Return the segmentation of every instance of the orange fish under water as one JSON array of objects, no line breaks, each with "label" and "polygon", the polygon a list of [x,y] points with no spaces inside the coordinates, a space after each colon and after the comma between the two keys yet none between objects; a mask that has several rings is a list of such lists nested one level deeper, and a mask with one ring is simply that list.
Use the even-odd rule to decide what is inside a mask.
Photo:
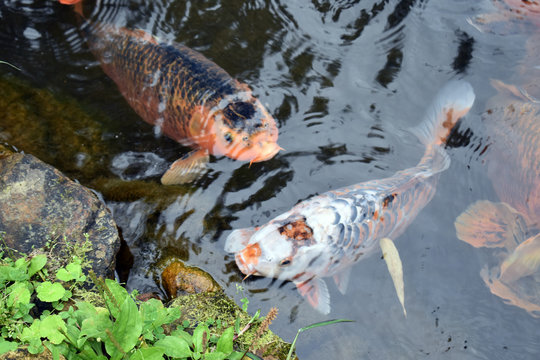
[{"label": "orange fish under water", "polygon": [[[130,30],[109,25],[84,21],[81,28],[89,47],[101,64],[104,71],[116,84],[127,101],[145,121],[158,127],[164,134],[182,144],[194,148],[192,152],[172,164],[161,180],[163,184],[177,184],[192,181],[203,171],[209,155],[223,155],[233,159],[252,162],[266,161],[277,154],[281,148],[277,144],[278,130],[274,119],[246,85],[235,80],[224,70],[198,52],[177,43],[163,43],[142,30]],[[76,12],[82,17],[81,0],[58,0],[64,4],[74,4]]]},{"label": "orange fish under water", "polygon": [[488,110],[485,114],[488,134],[491,140],[486,156],[488,167],[488,175],[492,181],[495,190],[502,203],[479,201],[473,204],[457,218],[455,224],[458,238],[476,247],[487,247],[496,249],[496,266],[486,267],[481,271],[481,276],[492,293],[504,299],[509,303],[524,309],[534,316],[540,316],[540,103],[518,87],[504,84],[498,80],[491,83],[499,90],[499,94],[488,102]]},{"label": "orange fish under water", "polygon": [[536,32],[540,31],[540,0],[493,0],[494,5],[498,11],[480,15],[468,21],[479,30],[483,32],[506,32],[510,31],[513,32],[512,28],[530,25],[534,27],[526,31]]},{"label": "orange fish under water", "polygon": [[426,147],[424,155],[417,166],[400,171],[388,178],[369,181],[330,191],[301,202],[288,211],[280,215],[261,227],[234,230],[226,239],[225,251],[235,253],[235,261],[241,272],[247,275],[257,275],[293,281],[301,295],[305,297],[314,308],[325,314],[330,312],[330,303],[328,289],[322,278],[332,276],[339,290],[345,293],[352,265],[369,254],[373,253],[383,238],[395,238],[400,236],[423,208],[435,195],[439,174],[449,167],[450,159],[444,148],[448,135],[457,121],[469,111],[475,98],[471,85],[463,81],[452,81],[442,89],[427,113],[425,120],[415,129],[415,133]]}]

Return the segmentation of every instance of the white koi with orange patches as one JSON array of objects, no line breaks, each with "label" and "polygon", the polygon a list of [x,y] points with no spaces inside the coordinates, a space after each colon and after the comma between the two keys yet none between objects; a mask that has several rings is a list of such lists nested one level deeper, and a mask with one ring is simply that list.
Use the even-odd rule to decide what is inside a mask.
[{"label": "white koi with orange patches", "polygon": [[[314,308],[323,313],[330,312],[329,293],[322,277],[333,276],[340,291],[345,293],[351,265],[377,248],[381,238],[388,237],[395,238],[400,235],[435,194],[439,174],[448,168],[450,161],[443,147],[445,138],[459,119],[471,108],[475,97],[471,86],[467,82],[453,81],[443,88],[429,110],[424,121],[416,130],[419,138],[426,146],[425,154],[417,166],[401,171],[388,178],[365,182],[327,192],[304,201],[257,229],[242,229],[233,231],[227,239],[225,249],[236,253],[237,264],[242,272],[294,281],[300,293]],[[249,260],[245,258],[249,248],[257,244],[261,247],[256,259]],[[238,254],[243,254],[240,262]],[[248,268],[247,264],[257,264]]]}]

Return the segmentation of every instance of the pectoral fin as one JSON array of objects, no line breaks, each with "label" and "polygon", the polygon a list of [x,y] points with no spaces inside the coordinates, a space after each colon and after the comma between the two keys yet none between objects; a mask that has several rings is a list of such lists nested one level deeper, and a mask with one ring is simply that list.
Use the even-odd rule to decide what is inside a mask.
[{"label": "pectoral fin", "polygon": [[333,276],[334,281],[339,291],[343,294],[345,294],[347,289],[350,277],[351,271],[351,267],[347,268],[341,272]]},{"label": "pectoral fin", "polygon": [[504,247],[511,251],[521,242],[524,240],[525,222],[522,216],[515,210],[505,203],[495,203],[483,200],[477,202],[470,206],[456,219],[455,224],[457,236],[460,240],[464,241],[475,247]]},{"label": "pectoral fin", "polygon": [[295,283],[300,294],[305,297],[312,307],[323,314],[328,314],[330,311],[330,299],[328,290],[325,282],[322,278],[315,277],[309,280],[301,282],[295,282]]},{"label": "pectoral fin", "polygon": [[162,184],[167,185],[174,185],[188,183],[196,179],[205,171],[209,158],[208,152],[204,150],[200,149],[191,152],[182,158],[175,161],[164,174],[161,179]]},{"label": "pectoral fin", "polygon": [[400,259],[398,251],[394,244],[392,240],[388,238],[383,238],[380,242],[380,246],[383,253],[383,257],[385,261],[389,271],[399,300],[403,309],[405,317],[407,316],[406,311],[404,304],[404,289],[403,274],[402,263]]},{"label": "pectoral fin", "polygon": [[501,266],[500,280],[507,283],[517,280],[523,277],[531,275],[537,272],[540,268],[540,233],[535,236],[531,237],[519,245],[504,261]]}]

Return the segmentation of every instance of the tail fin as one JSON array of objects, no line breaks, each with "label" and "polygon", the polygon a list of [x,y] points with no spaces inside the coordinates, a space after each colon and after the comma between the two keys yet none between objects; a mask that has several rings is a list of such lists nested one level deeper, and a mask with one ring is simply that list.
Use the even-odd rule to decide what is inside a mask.
[{"label": "tail fin", "polygon": [[413,131],[424,145],[441,145],[446,143],[447,138],[457,121],[469,111],[473,104],[475,99],[475,95],[472,86],[466,81],[459,81],[454,80],[445,85],[440,91],[428,110],[422,123],[413,129]]}]

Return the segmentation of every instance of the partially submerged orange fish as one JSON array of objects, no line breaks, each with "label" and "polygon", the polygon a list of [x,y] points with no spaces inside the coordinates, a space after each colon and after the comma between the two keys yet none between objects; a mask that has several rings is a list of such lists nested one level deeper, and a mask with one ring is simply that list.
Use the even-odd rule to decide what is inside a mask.
[{"label": "partially submerged orange fish", "polygon": [[475,95],[469,83],[461,81],[452,81],[442,89],[429,110],[424,121],[414,130],[426,147],[426,152],[417,166],[401,171],[388,178],[365,182],[325,193],[311,198],[298,204],[288,211],[260,227],[234,230],[226,240],[225,250],[234,253],[237,266],[246,275],[257,275],[293,281],[301,295],[305,296],[313,307],[325,314],[330,312],[330,302],[327,287],[322,277],[332,276],[339,290],[344,293],[346,289],[352,264],[374,251],[382,238],[396,238],[400,235],[435,194],[438,175],[449,167],[450,160],[444,149],[446,139],[456,122],[468,112],[474,101]]},{"label": "partially submerged orange fish", "polygon": [[499,90],[499,94],[488,102],[489,110],[485,113],[488,134],[492,142],[486,154],[489,176],[493,183],[494,189],[502,203],[496,203],[483,200],[473,204],[457,218],[455,224],[458,238],[476,247],[487,247],[496,249],[497,259],[495,266],[485,267],[480,274],[492,293],[504,299],[509,303],[524,309],[534,316],[540,316],[540,103],[518,87],[504,84],[498,80],[491,83]]},{"label": "partially submerged orange fish", "polygon": [[[203,170],[209,154],[222,155],[238,160],[256,162],[271,159],[281,148],[277,145],[278,132],[275,120],[252,94],[248,86],[232,78],[226,71],[194,50],[176,43],[163,43],[141,30],[130,30],[105,24],[85,22],[82,26],[88,45],[107,75],[112,78],[127,101],[145,121],[158,127],[164,134],[182,144],[195,149],[187,156],[174,162],[162,178],[163,184],[177,184],[191,181]],[[59,0],[65,4],[75,4],[75,10],[82,16],[81,0]]]},{"label": "partially submerged orange fish", "polygon": [[531,31],[538,31],[540,28],[540,0],[493,0],[494,5],[498,10],[495,12],[480,15],[468,20],[468,21],[479,30],[483,32],[490,31],[498,31],[502,30],[506,32],[516,25],[520,26],[530,24],[536,27]]}]

